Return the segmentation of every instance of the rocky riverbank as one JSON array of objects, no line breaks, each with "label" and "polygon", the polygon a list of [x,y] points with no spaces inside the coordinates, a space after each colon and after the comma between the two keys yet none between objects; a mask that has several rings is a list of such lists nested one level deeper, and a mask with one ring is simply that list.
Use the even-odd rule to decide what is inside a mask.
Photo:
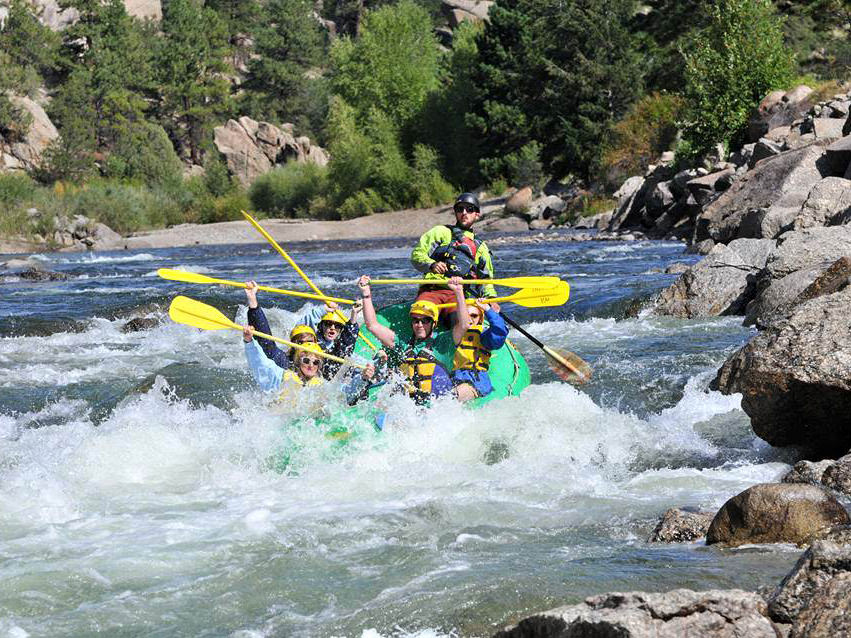
[{"label": "rocky riverbank", "polygon": [[676,590],[665,593],[628,592],[593,596],[580,603],[535,614],[496,634],[499,638],[607,636],[623,638],[696,635],[704,636],[829,637],[851,634],[851,474],[851,312],[851,94],[813,105],[804,86],[788,93],[776,92],[766,97],[751,119],[751,143],[711,165],[674,173],[668,156],[642,176],[628,179],[618,193],[619,205],[610,217],[601,216],[596,223],[611,230],[630,228],[658,237],[673,235],[690,241],[690,250],[706,256],[637,312],[688,318],[737,314],[760,332],[722,365],[710,387],[728,394],[739,392],[755,433],[773,446],[795,446],[803,459],[778,483],[755,485],[729,499],[717,513],[672,509],[664,514],[649,542],[704,542],[731,547],[757,543],[792,543],[809,548],[779,585],[761,592]]}]

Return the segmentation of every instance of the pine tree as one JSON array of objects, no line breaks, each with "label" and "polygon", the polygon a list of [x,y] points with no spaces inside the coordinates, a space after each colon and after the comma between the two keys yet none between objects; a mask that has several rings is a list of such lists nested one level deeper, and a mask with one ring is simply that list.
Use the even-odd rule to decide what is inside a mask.
[{"label": "pine tree", "polygon": [[[255,117],[280,123],[289,122],[294,124],[300,133],[315,134],[326,114],[325,97],[321,90],[322,77],[309,77],[309,72],[321,63],[325,36],[313,13],[312,0],[271,0],[265,9],[263,21],[265,25],[257,30],[256,47],[258,57],[249,63],[249,78],[244,85],[246,92],[244,108]],[[316,108],[320,112],[317,119]]]},{"label": "pine tree", "polygon": [[470,123],[481,133],[484,151],[481,165],[486,177],[508,176],[518,161],[534,160],[529,150],[539,143],[544,167],[553,174],[560,176],[571,174],[588,180],[597,169],[602,146],[615,120],[641,92],[642,76],[635,40],[628,28],[636,7],[630,0],[499,0],[493,7],[480,44],[480,63],[475,75],[479,97]]},{"label": "pine tree", "polygon": [[225,76],[230,70],[225,60],[228,50],[228,36],[226,27],[214,10],[204,7],[196,0],[170,0],[165,7],[161,27],[163,33],[156,59],[160,92],[157,110],[161,123],[177,146],[181,156],[188,158],[195,164],[203,164],[203,149],[214,124],[228,115],[232,107],[229,82]]}]

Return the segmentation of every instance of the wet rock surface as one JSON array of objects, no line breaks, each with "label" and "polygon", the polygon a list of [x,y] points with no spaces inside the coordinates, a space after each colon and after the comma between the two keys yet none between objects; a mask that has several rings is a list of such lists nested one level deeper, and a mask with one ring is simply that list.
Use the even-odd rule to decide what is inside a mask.
[{"label": "wet rock surface", "polygon": [[714,516],[712,512],[691,511],[684,509],[672,508],[667,510],[649,537],[648,542],[661,542],[665,543],[688,542],[704,537]]},{"label": "wet rock surface", "polygon": [[697,592],[681,589],[663,593],[613,593],[590,597],[581,604],[557,608],[528,617],[513,626],[494,634],[494,638],[679,638],[685,636],[701,636],[705,638],[730,638],[741,636],[752,638],[777,638],[772,622],[765,616],[766,604],[758,594],[738,590]]},{"label": "wet rock surface", "polygon": [[722,543],[732,547],[752,543],[774,543],[783,542],[802,543],[817,534],[837,525],[851,523],[847,511],[835,498],[817,486],[801,484],[760,484],[751,487],[727,501],[715,516],[707,532],[707,544]]}]

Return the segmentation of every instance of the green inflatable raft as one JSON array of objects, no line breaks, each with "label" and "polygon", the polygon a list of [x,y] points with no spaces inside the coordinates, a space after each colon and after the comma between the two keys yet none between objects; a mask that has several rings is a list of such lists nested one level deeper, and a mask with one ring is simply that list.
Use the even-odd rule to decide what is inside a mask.
[{"label": "green inflatable raft", "polygon": [[[369,399],[349,408],[337,410],[333,415],[316,418],[302,418],[288,424],[283,428],[286,440],[272,461],[273,466],[278,472],[299,473],[300,457],[305,456],[304,441],[298,443],[299,431],[321,429],[325,431],[326,449],[319,455],[326,460],[332,460],[340,455],[351,441],[374,436],[383,426],[384,415],[371,399],[380,391],[381,386],[371,390]],[[494,391],[488,395],[469,402],[466,407],[474,409],[492,401],[506,397],[519,395],[530,383],[530,372],[525,359],[508,339],[503,347],[491,354],[489,373]],[[410,304],[398,304],[378,310],[379,321],[407,340],[411,337],[409,313]],[[375,352],[362,339],[358,339],[354,354],[364,359],[371,360]],[[450,372],[454,355],[454,348],[444,352],[433,353]],[[377,339],[362,327],[360,332],[377,345]]]}]

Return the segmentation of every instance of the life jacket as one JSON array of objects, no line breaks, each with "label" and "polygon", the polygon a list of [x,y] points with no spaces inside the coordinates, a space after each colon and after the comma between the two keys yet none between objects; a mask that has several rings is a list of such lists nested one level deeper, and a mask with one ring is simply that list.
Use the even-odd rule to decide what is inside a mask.
[{"label": "life jacket", "polygon": [[[483,278],[488,275],[484,258],[478,257],[478,251],[482,241],[466,235],[464,230],[457,226],[445,226],[450,230],[452,237],[449,244],[437,247],[430,256],[437,261],[441,261],[447,264],[448,268],[447,276],[458,276],[464,278]],[[474,288],[481,288],[479,285]]]},{"label": "life jacket", "polygon": [[407,376],[410,381],[407,388],[409,394],[417,404],[423,404],[431,397],[443,392],[444,378],[448,378],[446,371],[437,359],[428,349],[424,348],[418,352],[413,351],[416,340],[413,336],[402,356],[399,365],[400,371]]},{"label": "life jacket", "polygon": [[489,367],[491,355],[491,351],[485,348],[481,343],[481,337],[484,327],[482,323],[469,327],[455,351],[453,362],[453,370],[470,370],[487,371]]},{"label": "life jacket", "polygon": [[298,373],[293,370],[289,369],[283,372],[281,383],[281,392],[278,398],[278,402],[294,401],[298,391],[305,387],[311,387],[320,385],[324,382],[320,376],[316,376],[305,382]]}]

